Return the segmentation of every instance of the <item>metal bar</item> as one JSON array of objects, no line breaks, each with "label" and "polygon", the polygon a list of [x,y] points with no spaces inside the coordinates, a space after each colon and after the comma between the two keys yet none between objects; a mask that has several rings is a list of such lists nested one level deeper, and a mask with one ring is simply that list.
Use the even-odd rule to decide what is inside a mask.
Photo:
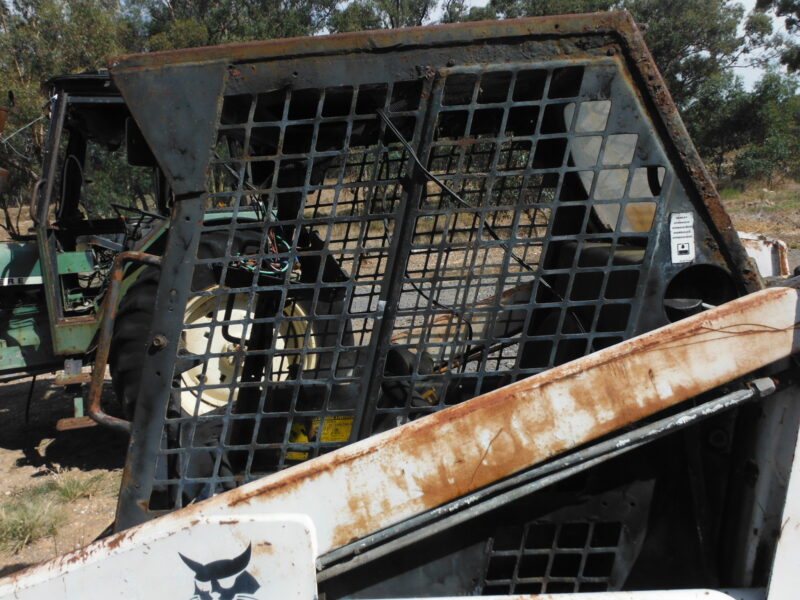
[{"label": "metal bar", "polygon": [[[763,378],[749,384],[747,389],[735,391],[700,405],[646,425],[636,430],[604,441],[483,489],[361,540],[357,543],[344,546],[318,559],[318,567],[323,568],[350,555],[357,555],[351,561],[327,568],[319,573],[318,581],[324,580],[355,568],[380,557],[523,497],[587,469],[656,440],[674,431],[696,423],[755,398],[770,396],[777,388],[770,378]],[[381,544],[370,550],[366,549]],[[383,541],[394,538],[387,543]]]},{"label": "metal bar", "polygon": [[99,424],[124,433],[130,433],[131,425],[129,421],[109,415],[102,410],[101,403],[101,398],[106,368],[108,361],[124,271],[125,264],[130,262],[157,266],[161,265],[161,257],[137,251],[127,251],[119,254],[115,257],[113,266],[109,276],[109,284],[103,304],[103,317],[98,338],[97,347],[88,396],[88,404],[87,415]]},{"label": "metal bar", "polygon": [[91,97],[71,96],[69,99],[69,104],[124,104],[124,99],[119,96],[95,97]]},{"label": "metal bar", "polygon": [[[376,326],[376,352],[365,387],[366,391],[365,409],[354,421],[353,433],[359,432],[357,439],[371,435],[381,384],[381,378],[390,345],[383,340],[390,340],[399,306],[399,300],[404,288],[404,275],[411,250],[414,230],[414,220],[418,214],[419,199],[423,192],[426,181],[415,153],[421,148],[429,147],[433,126],[431,122],[431,111],[426,108],[425,115],[418,124],[415,133],[419,138],[416,150],[402,139],[408,155],[406,159],[409,174],[407,180],[401,182],[403,189],[403,197],[396,221],[397,230],[393,240],[395,250],[391,252],[387,272],[392,274],[386,287],[381,317]],[[428,83],[424,89],[429,95],[431,87]]]},{"label": "metal bar", "polygon": [[[167,241],[167,250],[163,258],[153,321],[149,335],[151,340],[158,336],[167,343],[156,352],[144,355],[143,380],[146,384],[141,387],[132,428],[132,448],[137,448],[136,439],[161,439],[163,424],[172,383],[172,374],[177,356],[181,328],[193,271],[187,264],[197,251],[203,217],[202,196],[181,199],[174,208]],[[117,527],[124,528],[146,520],[147,508],[152,490],[153,475],[156,469],[155,460],[159,447],[158,443],[134,451],[129,450],[126,462],[126,473],[136,473],[140,478],[132,481],[132,477],[124,477],[121,487],[116,520]],[[146,394],[148,401],[141,402]]]},{"label": "metal bar", "polygon": [[56,174],[60,139],[62,135],[67,107],[68,94],[55,96],[51,105],[51,124],[46,145],[46,152],[42,165],[42,173],[34,188],[31,196],[30,213],[36,229],[36,238],[42,276],[45,290],[45,300],[49,317],[50,329],[53,350],[58,350],[56,322],[63,317],[63,300],[61,294],[61,284],[53,249],[50,242],[48,226],[48,209]]}]

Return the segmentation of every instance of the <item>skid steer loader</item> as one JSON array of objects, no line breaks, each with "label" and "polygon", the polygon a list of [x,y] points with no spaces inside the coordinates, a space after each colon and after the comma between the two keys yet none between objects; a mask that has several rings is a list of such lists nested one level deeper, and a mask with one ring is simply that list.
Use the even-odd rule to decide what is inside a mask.
[{"label": "skid steer loader", "polygon": [[[589,593],[594,598],[788,598],[796,588],[800,470],[793,465],[799,418],[795,358],[799,282],[787,279],[765,290],[698,157],[634,22],[624,12],[477,23],[229,45],[118,58],[104,71],[52,80],[51,125],[42,177],[34,192],[35,240],[10,244],[4,313],[9,333],[0,361],[8,375],[67,363],[66,386],[89,380],[86,407],[62,428],[98,423],[131,434],[113,536],[0,582],[0,598],[407,598]],[[146,194],[114,200],[115,217],[98,218],[92,182],[104,170],[149,186]],[[99,401],[107,365],[120,405],[112,410]],[[37,336],[21,335],[24,317]]]}]

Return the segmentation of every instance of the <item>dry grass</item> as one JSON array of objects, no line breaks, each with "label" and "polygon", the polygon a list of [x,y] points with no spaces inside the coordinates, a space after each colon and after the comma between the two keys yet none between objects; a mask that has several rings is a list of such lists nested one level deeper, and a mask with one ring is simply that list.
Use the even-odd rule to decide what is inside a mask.
[{"label": "dry grass", "polygon": [[62,502],[73,502],[81,498],[88,498],[102,492],[104,489],[106,481],[103,473],[98,473],[87,477],[82,473],[75,471],[65,471],[53,474],[53,480],[44,485],[49,487]]},{"label": "dry grass", "polygon": [[25,547],[43,538],[56,535],[59,528],[68,518],[67,507],[78,500],[101,494],[116,493],[105,473],[88,474],[78,471],[63,471],[53,473],[43,483],[12,492],[0,506],[0,549],[15,554]]},{"label": "dry grass", "polygon": [[800,248],[800,184],[796,182],[786,182],[772,190],[766,190],[762,185],[752,184],[741,190],[729,188],[720,190],[723,203],[730,215],[737,230],[743,232],[764,234],[785,241],[792,249]]},{"label": "dry grass", "polygon": [[44,537],[54,535],[57,531],[59,525],[67,518],[62,506],[47,493],[42,493],[38,488],[32,488],[18,493],[0,507],[0,546],[3,550],[16,553],[26,546]]}]

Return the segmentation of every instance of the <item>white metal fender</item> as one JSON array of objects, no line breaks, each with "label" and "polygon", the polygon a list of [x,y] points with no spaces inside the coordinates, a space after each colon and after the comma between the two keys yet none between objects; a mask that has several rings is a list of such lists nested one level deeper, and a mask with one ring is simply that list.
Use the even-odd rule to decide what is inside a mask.
[{"label": "white metal fender", "polygon": [[777,546],[769,586],[769,600],[794,600],[800,597],[800,435],[798,435],[781,524],[780,535]]},{"label": "white metal fender", "polygon": [[[747,590],[728,592],[709,589],[683,589],[681,590],[669,590],[622,592],[569,593],[524,595],[502,596],[487,596],[481,598],[484,600],[758,600],[763,598],[763,590]],[[428,600],[463,600],[463,598],[432,598]],[[398,600],[416,600],[407,598]]]},{"label": "white metal fender", "polygon": [[305,515],[248,515],[234,518],[208,517],[179,524],[164,522],[162,527],[131,530],[115,539],[116,543],[100,550],[96,545],[59,558],[31,572],[23,571],[3,580],[0,586],[0,599],[31,600],[62,598],[89,600],[116,598],[135,600],[201,600],[223,598],[242,600],[314,600],[317,595],[315,563],[316,555],[316,538],[311,520]]}]

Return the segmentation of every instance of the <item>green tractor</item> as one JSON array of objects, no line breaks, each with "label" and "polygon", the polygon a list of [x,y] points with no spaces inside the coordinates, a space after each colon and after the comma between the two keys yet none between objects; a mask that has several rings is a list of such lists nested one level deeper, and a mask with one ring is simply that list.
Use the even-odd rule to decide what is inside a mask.
[{"label": "green tractor", "polygon": [[[155,249],[164,246],[163,236],[167,223],[167,208],[156,170],[134,157],[135,141],[126,131],[128,115],[119,95],[109,84],[109,75],[100,73],[57,78],[50,82],[51,100],[48,107],[52,124],[47,139],[41,178],[33,191],[29,210],[33,225],[27,233],[15,233],[13,241],[0,243],[0,285],[4,286],[0,301],[0,377],[6,381],[25,376],[64,370],[55,381],[75,393],[75,419],[62,419],[57,426],[62,430],[97,424],[89,416],[82,395],[76,392],[92,377],[82,369],[94,361],[114,260],[134,247]],[[109,203],[98,200],[93,179],[107,176],[98,169],[101,165],[115,169],[129,150],[132,160],[125,173],[141,187],[150,187],[146,203],[136,206],[131,198]],[[144,270],[126,269],[122,286],[123,295]],[[118,381],[120,376],[116,363],[112,369]],[[105,413],[97,411],[101,421]]]},{"label": "green tractor", "polygon": [[[56,424],[60,431],[101,424],[128,433],[140,384],[142,358],[151,340],[147,339],[159,280],[158,258],[165,250],[174,195],[107,71],[54,78],[50,83],[50,127],[41,177],[32,194],[30,209],[33,226],[27,235],[15,235],[13,241],[0,243],[0,332],[0,382],[59,370],[55,382],[74,394],[75,417],[62,419]],[[259,246],[259,224],[265,220],[265,208],[257,198],[235,211],[236,222],[241,224],[231,246],[235,257],[250,254]],[[184,352],[221,352],[242,346],[242,328],[234,326],[212,336],[212,340],[187,333],[182,342]],[[186,319],[195,324],[211,320],[215,311],[235,316],[247,311],[246,297],[240,296],[220,308],[209,297],[197,299],[186,306]],[[234,376],[234,362],[225,358],[187,367],[181,377],[188,382],[222,383]],[[279,328],[277,343],[288,349],[298,342],[310,347],[325,336],[325,323],[315,326],[292,321]],[[261,266],[255,260],[244,258],[229,266],[228,280],[258,272],[267,275],[291,271],[293,279],[300,273],[300,264],[290,266],[285,258],[276,258]],[[216,265],[193,270],[191,288],[205,291],[219,287]],[[118,404],[114,411],[123,418],[107,414],[99,402],[108,364]],[[200,253],[210,257],[226,250],[226,235],[212,232],[202,239]],[[226,406],[229,394],[210,390],[200,396],[200,414]],[[212,189],[223,190],[238,175],[230,168],[209,179]],[[205,224],[225,227],[235,214],[223,208],[206,217]],[[290,299],[284,302],[285,314],[305,315],[303,301]],[[278,230],[270,232],[269,243],[278,254],[287,247]],[[236,140],[224,140],[217,150],[227,156],[236,151]],[[197,394],[177,400],[191,414]],[[81,391],[84,384],[90,384],[88,396]],[[294,366],[291,361],[282,367],[286,372]],[[93,374],[83,368],[94,364]],[[7,171],[0,172],[5,183]]]}]

